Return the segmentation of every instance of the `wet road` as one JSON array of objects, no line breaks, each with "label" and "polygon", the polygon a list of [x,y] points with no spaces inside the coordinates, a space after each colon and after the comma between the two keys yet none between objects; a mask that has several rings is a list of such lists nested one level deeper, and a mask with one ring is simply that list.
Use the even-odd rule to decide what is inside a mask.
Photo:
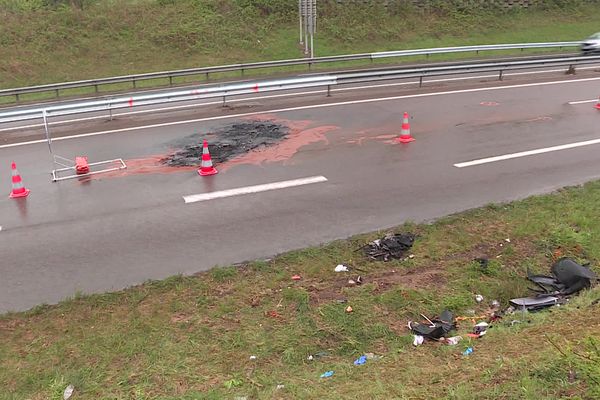
[{"label": "wet road", "polygon": [[[202,115],[161,116],[146,122],[154,124],[160,119],[165,125],[143,128],[144,120],[136,120],[137,129],[53,142],[56,153],[68,156],[87,154],[91,161],[121,157],[130,165],[127,173],[105,175],[86,182],[71,180],[53,184],[48,177],[51,164],[46,143],[0,148],[0,165],[6,166],[0,185],[10,191],[10,161],[15,160],[31,194],[26,200],[0,199],[0,311],[26,309],[40,303],[52,303],[79,292],[99,292],[120,289],[127,286],[180,273],[188,274],[222,265],[259,258],[359,233],[394,226],[409,220],[424,221],[491,202],[511,200],[600,177],[600,143],[460,168],[453,165],[462,162],[600,138],[600,115],[591,102],[571,105],[572,101],[595,99],[599,92],[600,78],[591,75],[587,80],[496,89],[459,87],[394,92],[395,96],[375,91],[355,99],[338,96],[323,107],[309,105],[326,99],[303,99],[304,103],[264,102],[256,114],[219,119],[224,110],[205,110]],[[292,127],[292,137],[275,148],[220,167],[219,175],[202,179],[192,170],[172,171],[158,166],[155,158],[168,152],[173,141],[197,132],[207,132],[247,118],[269,118]],[[186,204],[183,196],[271,183],[324,175],[326,182]],[[412,114],[411,125],[416,141],[405,146],[390,142],[399,132],[403,110]],[[73,126],[58,135],[117,129],[128,121],[113,121]],[[167,124],[194,116],[195,122]],[[291,107],[289,111],[267,112]]]}]

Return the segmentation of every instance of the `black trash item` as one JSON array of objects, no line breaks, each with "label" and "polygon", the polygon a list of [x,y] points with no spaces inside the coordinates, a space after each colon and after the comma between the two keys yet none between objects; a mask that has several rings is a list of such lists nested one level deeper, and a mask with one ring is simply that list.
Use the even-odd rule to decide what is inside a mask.
[{"label": "black trash item", "polygon": [[536,311],[559,304],[563,304],[565,300],[561,300],[559,297],[551,296],[541,296],[537,297],[533,297],[517,298],[509,300],[510,305],[514,307],[519,310]]},{"label": "black trash item", "polygon": [[413,333],[431,339],[436,340],[446,336],[447,333],[456,328],[452,312],[445,310],[439,317],[431,320],[431,324],[409,322],[409,327]]},{"label": "black trash item", "polygon": [[586,266],[581,265],[569,258],[562,258],[552,265],[551,270],[553,276],[537,275],[531,274],[528,270],[528,279],[536,284],[539,289],[530,289],[542,295],[571,295],[585,288],[589,288],[594,281],[598,279],[597,275]]},{"label": "black trash item", "polygon": [[392,259],[399,259],[403,258],[405,254],[413,245],[416,236],[410,232],[405,234],[387,234],[384,238],[373,241],[362,248],[365,255],[372,259],[379,261],[388,261]]}]

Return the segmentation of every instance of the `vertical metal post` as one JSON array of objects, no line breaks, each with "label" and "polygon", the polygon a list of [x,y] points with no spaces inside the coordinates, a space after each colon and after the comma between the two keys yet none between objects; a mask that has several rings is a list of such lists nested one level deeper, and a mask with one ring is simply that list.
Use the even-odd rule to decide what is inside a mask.
[{"label": "vertical metal post", "polygon": [[136,78],[132,79],[133,87],[135,90],[136,86],[136,80],[135,79]]},{"label": "vertical metal post", "polygon": [[420,76],[419,79],[419,87],[422,87],[423,81],[423,76]]},{"label": "vertical metal post", "polygon": [[310,48],[311,54],[311,58],[314,58],[314,35],[312,34],[310,35],[311,41]]},{"label": "vertical metal post", "polygon": [[310,0],[303,0],[303,4],[304,22],[304,40],[305,46],[304,55],[308,54],[308,48],[309,44],[308,37],[308,23],[309,19],[308,10],[308,1]]},{"label": "vertical metal post", "polygon": [[19,102],[19,94],[17,93],[15,94],[16,100],[16,102]]},{"label": "vertical metal post", "polygon": [[302,7],[302,0],[298,0],[299,20],[299,43],[302,44],[303,44],[303,26]]},{"label": "vertical metal post", "polygon": [[331,97],[331,85],[328,85],[327,88],[327,97]]},{"label": "vertical metal post", "polygon": [[95,93],[98,93],[99,91],[98,84],[96,84],[94,85],[95,91]]},{"label": "vertical metal post", "polygon": [[173,82],[172,81],[172,77],[173,76],[169,75],[169,85],[172,86]]},{"label": "vertical metal post", "polygon": [[110,101],[108,105],[109,113],[109,120],[111,121],[113,120],[112,111],[111,103]]},{"label": "vertical metal post", "polygon": [[46,138],[48,145],[50,154],[53,155],[53,152],[51,142],[51,138],[50,136],[48,122],[47,117],[47,113],[46,109],[42,109],[42,115],[45,131]]},{"label": "vertical metal post", "polygon": [[223,99],[222,107],[225,107],[226,105],[226,97],[224,94]]},{"label": "vertical metal post", "polygon": [[55,91],[57,99],[59,96],[59,89],[57,89]]},{"label": "vertical metal post", "polygon": [[499,75],[499,80],[502,81],[503,79],[503,70],[500,70]]}]

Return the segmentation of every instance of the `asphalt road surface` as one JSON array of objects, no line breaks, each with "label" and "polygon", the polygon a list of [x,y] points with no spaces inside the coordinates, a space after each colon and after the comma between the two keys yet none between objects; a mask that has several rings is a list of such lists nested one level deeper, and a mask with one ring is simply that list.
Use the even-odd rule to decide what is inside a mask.
[{"label": "asphalt road surface", "polygon": [[[158,113],[112,121],[94,120],[53,127],[55,153],[71,158],[84,154],[92,161],[123,158],[129,166],[126,172],[98,175],[90,180],[73,179],[55,183],[50,181],[51,160],[47,144],[42,142],[39,128],[2,132],[0,185],[8,194],[0,200],[0,312],[23,310],[41,303],[53,303],[79,292],[88,293],[116,290],[151,279],[158,279],[177,274],[190,274],[216,266],[257,259],[363,232],[393,227],[408,220],[425,221],[488,203],[517,199],[600,177],[600,112],[593,107],[600,91],[600,76],[592,74],[567,78],[563,75],[540,78],[535,82],[488,82],[446,84],[422,89],[390,87],[361,90],[360,95],[312,96],[265,99],[251,107],[235,110],[216,107],[184,113]],[[290,126],[292,135],[277,146],[216,167],[221,171],[213,177],[199,177],[195,170],[163,168],[156,160],[168,152],[173,141],[197,132],[209,132],[236,121],[266,118]],[[14,160],[31,195],[25,199],[10,199],[10,163]],[[414,143],[395,143],[404,110],[410,113]],[[208,192],[224,197],[207,200],[201,197]],[[294,180],[312,178],[312,183]]]}]

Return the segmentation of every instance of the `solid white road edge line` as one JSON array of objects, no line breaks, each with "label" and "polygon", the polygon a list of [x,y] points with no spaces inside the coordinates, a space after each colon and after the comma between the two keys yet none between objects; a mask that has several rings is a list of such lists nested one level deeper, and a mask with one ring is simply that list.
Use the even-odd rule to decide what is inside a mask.
[{"label": "solid white road edge line", "polygon": [[549,147],[515,153],[508,154],[485,158],[454,164],[455,167],[461,168],[506,160],[540,154],[557,151],[574,148],[597,144],[600,144],[600,138],[591,140]]},{"label": "solid white road edge line", "polygon": [[323,176],[316,176],[312,177],[298,179],[258,185],[244,187],[207,193],[193,195],[183,196],[184,201],[186,204],[191,203],[211,200],[215,199],[262,192],[287,188],[317,183],[326,182],[327,178]]},{"label": "solid white road edge line", "polygon": [[[419,94],[377,98],[331,103],[267,110],[259,112],[254,112],[226,115],[196,119],[146,125],[120,129],[73,135],[54,138],[51,141],[60,141],[115,133],[155,128],[217,120],[245,117],[247,116],[267,114],[313,109],[379,102],[415,98],[467,93],[502,90],[540,86],[546,86],[563,84],[587,82],[600,80],[600,76],[595,78],[590,78],[522,84],[468,89],[454,90],[442,92],[423,93]],[[46,143],[45,139],[37,140],[1,145],[0,149],[15,147],[33,144]]]}]

